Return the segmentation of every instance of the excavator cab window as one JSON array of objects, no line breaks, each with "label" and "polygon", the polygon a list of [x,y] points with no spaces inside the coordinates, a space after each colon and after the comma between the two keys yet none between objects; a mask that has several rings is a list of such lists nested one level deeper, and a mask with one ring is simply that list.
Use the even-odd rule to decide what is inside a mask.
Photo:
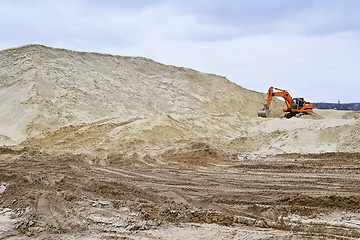
[{"label": "excavator cab window", "polygon": [[301,110],[303,108],[304,104],[304,99],[303,98],[299,98],[298,105],[298,110]]},{"label": "excavator cab window", "polygon": [[298,103],[298,99],[293,99],[292,109],[297,109]]}]

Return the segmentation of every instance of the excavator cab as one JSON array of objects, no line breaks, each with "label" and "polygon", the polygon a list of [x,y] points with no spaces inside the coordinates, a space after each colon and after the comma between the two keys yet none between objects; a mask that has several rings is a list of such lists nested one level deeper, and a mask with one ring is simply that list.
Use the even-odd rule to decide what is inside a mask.
[{"label": "excavator cab", "polygon": [[305,102],[303,98],[293,98],[292,110],[298,111],[302,110],[302,109],[304,106]]}]

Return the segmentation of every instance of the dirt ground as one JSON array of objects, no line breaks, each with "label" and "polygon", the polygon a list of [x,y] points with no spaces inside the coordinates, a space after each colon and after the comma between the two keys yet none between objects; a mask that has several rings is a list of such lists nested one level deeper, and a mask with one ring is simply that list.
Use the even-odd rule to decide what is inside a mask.
[{"label": "dirt ground", "polygon": [[227,155],[202,143],[192,143],[183,148],[165,151],[160,155],[140,155],[133,149],[118,149],[102,159],[81,154],[48,154],[25,148],[0,148],[0,224],[0,239],[356,239],[360,237],[360,154],[333,153],[305,155],[301,154],[293,154],[269,156],[251,155]]}]

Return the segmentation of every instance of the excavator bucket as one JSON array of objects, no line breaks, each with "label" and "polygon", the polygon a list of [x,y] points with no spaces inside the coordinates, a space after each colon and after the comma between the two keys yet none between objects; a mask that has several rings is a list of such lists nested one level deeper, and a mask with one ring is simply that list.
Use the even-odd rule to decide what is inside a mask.
[{"label": "excavator bucket", "polygon": [[268,118],[270,114],[270,110],[260,110],[262,111],[258,111],[258,116],[261,117]]}]

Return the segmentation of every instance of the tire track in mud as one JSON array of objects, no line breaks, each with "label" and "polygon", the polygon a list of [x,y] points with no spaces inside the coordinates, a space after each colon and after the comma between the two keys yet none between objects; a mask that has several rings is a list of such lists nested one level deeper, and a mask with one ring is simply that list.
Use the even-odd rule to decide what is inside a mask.
[{"label": "tire track in mud", "polygon": [[[0,207],[15,209],[30,207],[31,211],[21,216],[23,223],[18,226],[19,231],[26,234],[34,235],[46,232],[51,233],[69,233],[87,231],[130,231],[142,229],[157,228],[166,223],[176,224],[187,223],[213,223],[233,227],[245,225],[255,228],[273,228],[300,236],[334,238],[351,238],[360,237],[360,173],[354,168],[359,162],[358,158],[350,155],[342,161],[336,154],[325,159],[315,154],[313,160],[308,156],[281,156],[248,160],[224,158],[216,165],[195,165],[193,159],[189,165],[184,164],[177,166],[163,158],[161,164],[156,164],[156,160],[150,165],[119,155],[119,161],[99,164],[88,161],[89,156],[68,154],[58,155],[31,153],[15,153],[10,160],[8,151],[1,159],[0,181],[8,184],[0,200]],[[338,213],[338,221],[331,221],[329,216]]]},{"label": "tire track in mud", "polygon": [[[244,192],[233,191],[239,189],[247,189],[245,193],[249,193],[259,195],[269,195],[282,196],[286,194],[298,194],[300,190],[308,194],[313,194],[321,196],[334,193],[351,195],[352,193],[339,187],[344,184],[338,182],[344,181],[344,175],[338,174],[326,174],[322,173],[319,175],[309,172],[301,173],[285,173],[273,176],[270,172],[253,172],[227,173],[220,169],[220,174],[215,171],[185,170],[177,173],[177,179],[182,179],[192,175],[192,184],[186,184],[186,191],[183,182],[175,181],[173,176],[169,176],[169,171],[158,171],[162,174],[151,172],[139,174],[138,169],[135,174],[127,172],[126,175],[123,170],[121,174],[125,175],[136,181],[140,176],[143,182],[148,186],[161,184],[163,187],[176,188],[176,194],[173,189],[170,194],[166,193],[169,198],[169,194],[176,203],[179,197],[183,204],[198,208],[209,208],[214,209],[227,215],[232,214],[236,214],[232,220],[232,224],[240,223],[255,226],[260,226],[292,231],[315,234],[316,232],[320,236],[350,236],[348,237],[358,236],[359,232],[358,228],[347,227],[343,224],[327,224],[324,220],[321,224],[313,221],[299,220],[295,221],[282,218],[281,223],[267,218],[252,215],[243,211],[229,211],[226,205],[246,204],[251,205],[255,203],[249,201],[223,201],[226,195],[233,196],[238,193],[238,198],[245,197]],[[206,199],[205,195],[210,195],[217,192],[217,196],[222,196],[220,199],[213,201],[214,196]],[[274,203],[267,202],[267,208],[271,208]],[[265,204],[258,199],[256,203]],[[324,197],[319,197],[319,201],[323,201]],[[157,176],[162,175],[161,179],[153,176]],[[350,210],[355,210],[358,208],[350,208]],[[165,181],[168,186],[163,186]],[[190,192],[198,193],[190,195]],[[266,179],[266,181],[261,181],[261,179]],[[321,180],[326,181],[321,184]],[[317,207],[322,206],[319,203]],[[319,209],[313,209],[315,212]],[[346,198],[339,198],[343,200]]]}]

